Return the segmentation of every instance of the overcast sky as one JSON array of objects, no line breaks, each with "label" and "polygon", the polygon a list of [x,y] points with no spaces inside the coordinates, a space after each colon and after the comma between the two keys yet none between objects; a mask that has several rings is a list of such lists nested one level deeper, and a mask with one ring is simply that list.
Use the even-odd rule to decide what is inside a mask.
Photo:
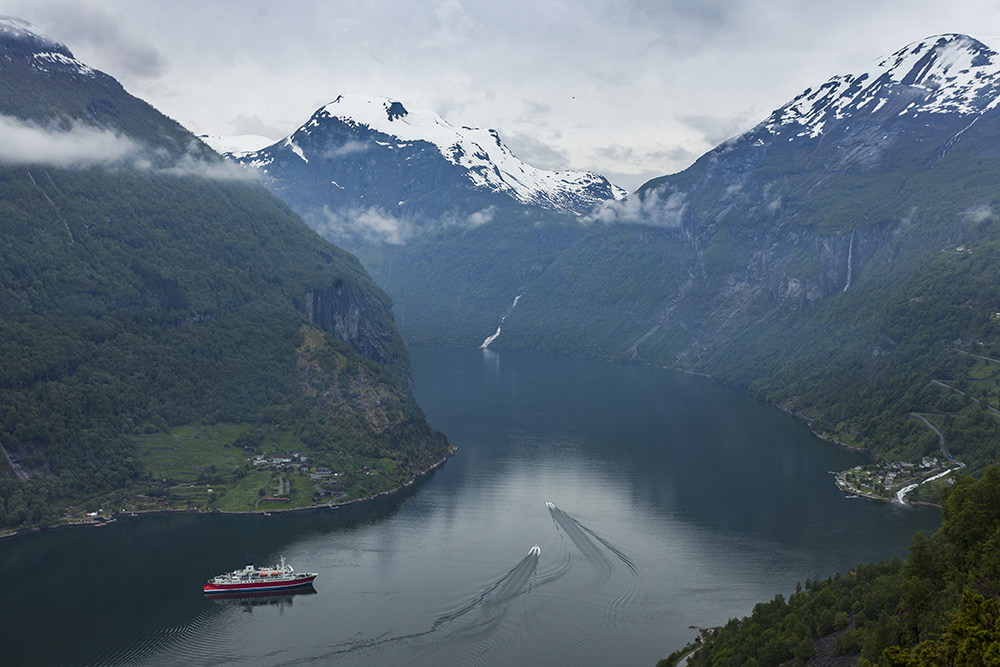
[{"label": "overcast sky", "polygon": [[367,2],[226,0],[0,0],[0,14],[22,18],[50,37],[67,45],[78,59],[117,78],[129,90],[198,134],[261,134],[277,140],[291,133],[318,108],[345,92],[395,98],[411,109],[432,109],[454,125],[496,128],[515,154],[539,168],[594,170],[631,191],[650,178],[679,171],[713,146],[754,126],[798,93],[837,74],[855,71],[909,43],[937,33],[961,32],[994,44],[1000,32],[1000,4],[994,0],[844,0],[834,3],[801,0],[371,0]]}]

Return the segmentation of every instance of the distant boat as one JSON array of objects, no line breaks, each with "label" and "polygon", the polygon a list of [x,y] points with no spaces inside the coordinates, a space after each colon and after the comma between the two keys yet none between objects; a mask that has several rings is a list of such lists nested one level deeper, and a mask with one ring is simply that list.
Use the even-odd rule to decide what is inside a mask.
[{"label": "distant boat", "polygon": [[250,564],[241,569],[214,577],[205,583],[203,589],[205,594],[234,593],[248,593],[278,591],[311,586],[318,573],[296,573],[291,566],[286,564],[283,555],[279,563],[273,566],[257,568]]}]

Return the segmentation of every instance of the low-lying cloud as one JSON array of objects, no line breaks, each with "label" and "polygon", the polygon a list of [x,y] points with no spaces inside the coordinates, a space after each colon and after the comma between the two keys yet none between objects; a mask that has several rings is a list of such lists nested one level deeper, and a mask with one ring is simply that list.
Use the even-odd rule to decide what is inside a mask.
[{"label": "low-lying cloud", "polygon": [[470,214],[466,220],[466,226],[473,228],[489,223],[494,219],[496,211],[495,207],[491,206]]},{"label": "low-lying cloud", "polygon": [[995,217],[991,207],[989,204],[981,204],[969,208],[961,213],[962,217],[967,221],[976,224],[982,223]]},{"label": "low-lying cloud", "polygon": [[353,154],[369,151],[372,145],[368,142],[354,140],[350,140],[341,145],[328,147],[322,151],[321,156],[326,159],[335,160]]},{"label": "low-lying cloud", "polygon": [[334,211],[325,205],[321,213],[310,217],[316,231],[329,240],[350,246],[359,241],[366,244],[383,242],[393,245],[403,245],[415,232],[415,226],[407,220],[394,216],[375,206],[353,208]]},{"label": "low-lying cloud", "polygon": [[175,176],[186,176],[216,180],[231,181],[259,181],[262,175],[257,169],[238,163],[227,160],[213,160],[209,161],[191,154],[187,154],[170,166],[156,169],[158,173]]},{"label": "low-lying cloud", "polygon": [[0,164],[42,164],[61,167],[78,167],[122,164],[138,157],[141,153],[140,146],[130,139],[107,130],[80,124],[72,124],[68,128],[46,127],[0,114]]},{"label": "low-lying cloud", "polygon": [[407,215],[395,215],[375,206],[349,208],[333,210],[328,206],[323,206],[322,210],[306,215],[307,222],[320,234],[336,244],[355,249],[361,245],[384,243],[392,245],[404,245],[419,234],[435,233],[454,228],[473,229],[492,222],[496,215],[496,207],[490,206],[468,214],[449,213],[435,219],[417,218]]},{"label": "low-lying cloud", "polygon": [[206,160],[193,153],[188,153],[166,166],[161,166],[170,159],[165,157],[163,151],[152,151],[130,138],[106,129],[75,122],[45,126],[0,114],[0,165],[42,165],[66,168],[104,167],[109,168],[125,167],[176,176],[188,176],[221,180],[259,180],[260,175],[256,170],[224,160]]},{"label": "low-lying cloud", "polygon": [[686,194],[675,190],[666,196],[662,187],[645,192],[641,195],[633,194],[622,200],[615,201],[611,200],[603,202],[594,213],[584,218],[584,222],[602,222],[606,224],[639,224],[667,228],[681,227],[687,207]]}]

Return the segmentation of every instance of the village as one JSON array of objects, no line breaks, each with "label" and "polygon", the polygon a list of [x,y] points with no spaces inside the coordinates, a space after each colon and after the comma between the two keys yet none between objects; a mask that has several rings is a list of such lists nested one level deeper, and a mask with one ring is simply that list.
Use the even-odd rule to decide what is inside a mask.
[{"label": "village", "polygon": [[[326,467],[310,468],[306,457],[296,450],[287,454],[278,454],[269,458],[259,453],[247,460],[256,470],[269,470],[278,475],[274,494],[262,496],[258,502],[289,502],[291,494],[291,480],[285,475],[294,474],[308,475],[314,486],[314,491],[312,497],[313,503],[329,502],[345,495],[344,488],[347,472],[334,472]],[[362,474],[370,476],[379,473],[365,465],[361,470]]]},{"label": "village", "polygon": [[906,502],[906,496],[920,485],[942,479],[953,471],[962,468],[962,464],[955,462],[942,462],[937,457],[924,457],[919,464],[910,462],[880,463],[864,466],[858,466],[835,474],[836,484],[844,492],[852,497],[861,497],[902,503]]}]

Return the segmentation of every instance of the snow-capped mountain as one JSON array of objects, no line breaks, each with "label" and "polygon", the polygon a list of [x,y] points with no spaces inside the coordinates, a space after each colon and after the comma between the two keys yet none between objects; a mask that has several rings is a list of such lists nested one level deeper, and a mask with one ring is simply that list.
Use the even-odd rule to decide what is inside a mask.
[{"label": "snow-capped mountain", "polygon": [[94,77],[95,71],[75,58],[66,46],[52,40],[36,31],[35,27],[29,23],[15,17],[0,16],[0,33],[11,52],[27,59],[34,69],[44,72],[69,72]]},{"label": "snow-capped mountain", "polygon": [[[689,202],[696,196],[690,186],[703,181],[705,172],[731,180],[722,199],[748,196],[747,185],[765,174],[790,173],[809,174],[821,181],[834,172],[885,170],[907,171],[923,168],[947,155],[961,142],[968,148],[998,143],[997,133],[983,127],[1000,119],[1000,55],[981,42],[963,34],[936,35],[913,43],[859,71],[835,76],[816,88],[807,89],[755,127],[710,151],[684,173],[654,179],[638,189],[645,195],[656,190],[661,201],[666,193]],[[768,185],[770,210],[778,212],[780,188],[775,180]]]},{"label": "snow-capped mountain", "polygon": [[[386,214],[431,217],[454,213],[467,214],[503,200],[482,195],[500,195],[506,201],[573,213],[585,213],[604,200],[623,198],[626,192],[595,173],[572,171],[547,171],[530,166],[514,156],[495,130],[453,126],[433,111],[408,110],[401,102],[387,98],[356,95],[343,95],[316,111],[308,121],[287,138],[256,152],[231,154],[233,158],[264,170],[275,183],[275,188],[297,208],[359,206],[379,206]],[[296,181],[314,192],[293,194]],[[314,191],[321,185],[326,195]]]},{"label": "snow-capped mountain", "polygon": [[916,118],[928,114],[954,114],[962,116],[976,116],[996,108],[1000,101],[1000,57],[984,44],[965,35],[950,34],[936,36],[910,44],[893,54],[878,61],[869,70],[834,77],[815,90],[809,89],[775,112],[765,123],[765,127],[775,135],[794,128],[799,136],[818,137],[832,121],[873,115],[880,111],[900,117]]},{"label": "snow-capped mountain", "polygon": [[[911,44],[852,73],[839,75],[798,95],[753,128],[706,153],[685,171],[651,180],[623,202],[608,203],[594,216],[606,222],[630,222],[674,230],[679,238],[692,239],[693,275],[713,286],[698,296],[715,291],[702,310],[719,315],[715,323],[688,321],[683,331],[691,333],[701,326],[706,338],[761,318],[766,310],[807,309],[862,286],[870,276],[869,267],[899,266],[910,272],[949,243],[969,246],[995,217],[1000,149],[1000,55],[981,42],[965,35],[937,35]],[[505,331],[516,331],[517,320],[505,324]]]}]

